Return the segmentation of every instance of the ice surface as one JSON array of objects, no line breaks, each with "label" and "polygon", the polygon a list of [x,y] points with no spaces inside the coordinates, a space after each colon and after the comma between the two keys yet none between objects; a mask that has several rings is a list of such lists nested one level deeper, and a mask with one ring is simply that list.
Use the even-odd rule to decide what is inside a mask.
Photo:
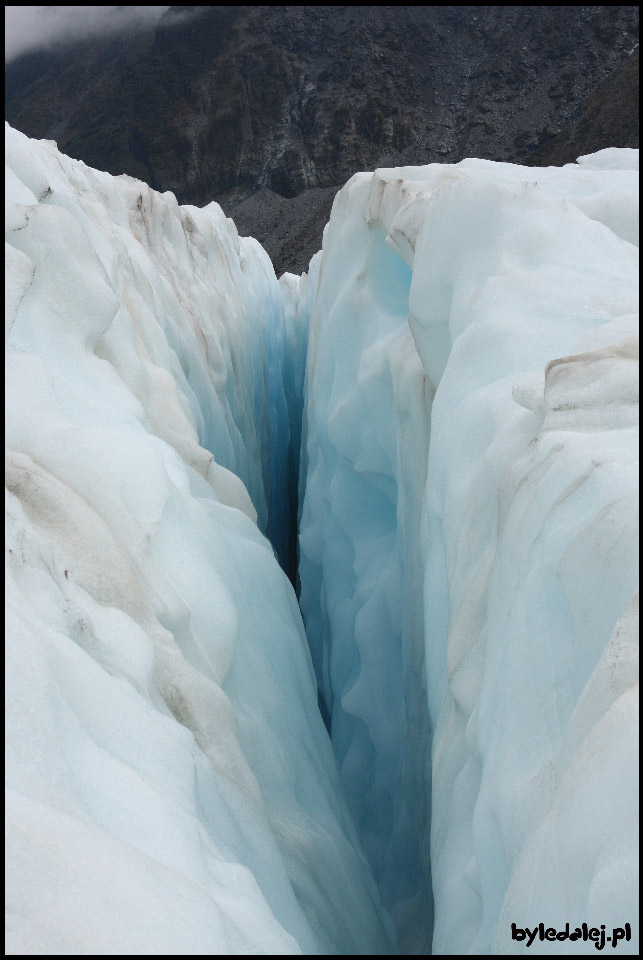
[{"label": "ice surface", "polygon": [[[337,196],[322,250],[302,277],[276,277],[259,243],[239,235],[217,205],[186,207],[128,177],[112,178],[6,128],[6,303],[7,952],[21,954],[382,954],[401,953],[518,953],[529,948],[511,940],[511,926],[632,925],[633,939],[618,952],[638,952],[635,717],[638,656],[637,536],[638,344],[637,328],[638,150],[605,150],[562,168],[527,168],[478,160],[357,174]],[[265,533],[291,577],[297,488],[301,595],[308,645],[295,596]],[[586,953],[586,943],[538,943],[538,953]]]},{"label": "ice surface", "polygon": [[6,486],[8,953],[38,955],[392,953],[396,943],[341,792],[335,759],[319,713],[313,671],[294,592],[255,521],[284,549],[289,515],[284,492],[289,484],[289,416],[302,383],[306,333],[297,329],[297,301],[308,280],[285,279],[290,299],[284,299],[269,260],[256,241],[240,239],[217,205],[189,209],[127,177],[111,178],[7,128],[6,305]]},{"label": "ice surface", "polygon": [[[300,532],[301,604],[320,689],[348,799],[385,901],[398,925],[402,953],[426,952],[431,942],[431,886],[435,903],[434,953],[526,953],[511,937],[511,921],[521,926],[634,925],[634,939],[618,949],[637,953],[635,690],[637,681],[638,567],[637,537],[638,347],[638,151],[609,149],[565,167],[533,169],[479,160],[357,174],[337,196],[325,238],[311,323],[306,380],[306,480]],[[538,953],[585,953],[586,943],[538,943]]]}]

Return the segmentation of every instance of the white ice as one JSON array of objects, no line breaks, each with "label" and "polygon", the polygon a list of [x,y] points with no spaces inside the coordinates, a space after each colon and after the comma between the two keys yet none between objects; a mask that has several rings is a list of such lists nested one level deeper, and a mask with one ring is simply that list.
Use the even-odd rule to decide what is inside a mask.
[{"label": "white ice", "polygon": [[[479,160],[357,174],[337,196],[326,232],[310,332],[306,387],[307,471],[300,534],[301,608],[349,803],[384,898],[396,921],[403,953],[427,952],[431,946],[430,887],[435,903],[433,953],[529,953],[510,937],[511,925],[564,929],[567,922],[610,928],[633,924],[633,941],[619,943],[619,952],[638,952],[636,857],[637,802],[636,737],[638,526],[638,150],[603,150],[562,168],[528,168]],[[588,943],[554,942],[531,947],[539,953],[587,953]]]},{"label": "white ice", "polygon": [[[190,209],[128,177],[112,178],[7,128],[6,327],[7,953],[34,955],[392,953],[396,944],[340,790],[335,758],[317,707],[316,685],[295,595],[261,530],[287,522],[279,513],[288,481],[288,408],[283,379],[301,391],[306,336],[296,331],[298,280],[287,278],[289,314],[267,255],[254,240],[240,239],[217,205]],[[290,343],[286,375],[281,373],[287,336]]]}]

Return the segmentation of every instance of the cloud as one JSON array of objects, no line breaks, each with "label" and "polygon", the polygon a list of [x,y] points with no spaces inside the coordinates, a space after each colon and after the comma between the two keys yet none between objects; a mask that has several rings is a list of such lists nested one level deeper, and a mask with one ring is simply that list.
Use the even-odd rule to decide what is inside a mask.
[{"label": "cloud", "polygon": [[5,63],[26,52],[59,46],[75,41],[134,30],[155,25],[169,6],[5,6]]}]

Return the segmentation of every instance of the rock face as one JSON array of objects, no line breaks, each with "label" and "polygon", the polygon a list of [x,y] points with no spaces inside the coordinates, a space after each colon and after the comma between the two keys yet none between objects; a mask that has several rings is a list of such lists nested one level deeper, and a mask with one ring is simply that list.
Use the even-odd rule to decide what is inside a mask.
[{"label": "rock face", "polygon": [[[215,198],[268,248],[277,269],[301,270],[321,243],[320,225],[327,221],[331,196],[357,170],[411,163],[454,162],[468,156],[511,161],[562,163],[602,146],[638,146],[638,120],[633,127],[624,109],[632,79],[618,80],[638,40],[637,7],[386,7],[217,6],[196,8],[178,21],[171,8],[155,30],[123,38],[81,44],[55,53],[25,55],[8,66],[5,116],[28,136],[55,139],[62,151],[116,175],[123,172],[143,179],[156,189],[173,191],[179,201],[202,205]],[[607,93],[609,112],[616,120],[587,143],[556,135],[578,121],[579,109],[597,110],[591,98],[611,74],[615,79]],[[262,188],[289,202],[310,190],[330,190],[301,205],[275,200],[266,222],[264,204],[245,206],[240,217],[238,206]],[[282,239],[296,224],[299,231],[298,245]]]},{"label": "rock face", "polygon": [[529,155],[529,162],[536,165],[555,164],[566,161],[570,156],[580,156],[586,152],[601,149],[609,142],[617,143],[625,137],[634,146],[638,146],[638,115],[639,55],[638,48],[622,65],[581,102],[575,114],[560,132],[541,144]]}]

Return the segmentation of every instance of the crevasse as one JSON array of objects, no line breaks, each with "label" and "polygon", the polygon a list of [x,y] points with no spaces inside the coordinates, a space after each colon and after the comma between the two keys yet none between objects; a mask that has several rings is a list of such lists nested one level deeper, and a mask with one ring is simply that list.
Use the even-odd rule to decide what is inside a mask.
[{"label": "crevasse", "polygon": [[[527,949],[511,939],[511,927],[590,922],[615,927],[636,919],[633,697],[637,626],[635,527],[637,401],[635,151],[604,151],[561,169],[538,170],[480,161],[359,174],[337,196],[323,246],[304,276],[277,279],[257,241],[240,237],[218,207],[188,208],[128,177],[111,178],[7,128],[7,398],[8,950],[20,953],[515,953]],[[292,582],[299,512],[299,606],[263,530]],[[637,953],[636,935],[619,949]]]}]

